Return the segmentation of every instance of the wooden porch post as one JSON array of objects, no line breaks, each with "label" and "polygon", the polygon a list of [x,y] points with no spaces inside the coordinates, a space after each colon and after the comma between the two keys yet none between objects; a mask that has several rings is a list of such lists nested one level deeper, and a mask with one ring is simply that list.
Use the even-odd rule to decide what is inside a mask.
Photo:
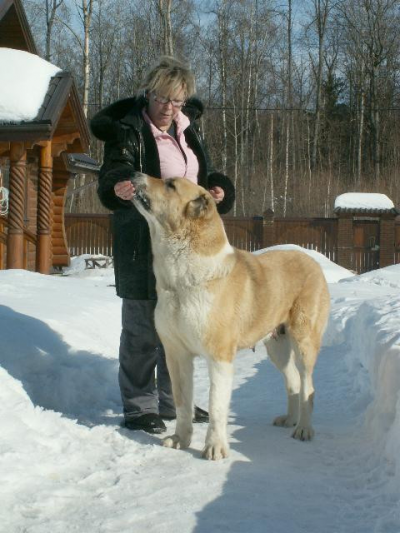
[{"label": "wooden porch post", "polygon": [[53,163],[51,148],[51,141],[47,141],[40,149],[40,164],[38,190],[37,235],[36,264],[36,270],[43,274],[49,274],[51,265],[51,224],[52,202],[52,185]]},{"label": "wooden porch post", "polygon": [[274,213],[270,208],[263,213],[263,240],[262,247],[264,248],[272,246],[276,244],[276,239],[274,221]]},{"label": "wooden porch post", "polygon": [[379,267],[381,268],[395,264],[395,221],[396,213],[390,213],[381,215],[380,220],[380,248]]},{"label": "wooden porch post", "polygon": [[24,143],[12,142],[10,146],[10,174],[9,197],[8,227],[7,250],[7,269],[24,269],[24,229],[25,190],[26,174],[26,152]]},{"label": "wooden porch post", "polygon": [[343,267],[349,269],[354,268],[353,261],[354,238],[353,237],[353,214],[345,213],[340,213],[338,216],[338,243],[337,247],[338,257],[338,264]]}]

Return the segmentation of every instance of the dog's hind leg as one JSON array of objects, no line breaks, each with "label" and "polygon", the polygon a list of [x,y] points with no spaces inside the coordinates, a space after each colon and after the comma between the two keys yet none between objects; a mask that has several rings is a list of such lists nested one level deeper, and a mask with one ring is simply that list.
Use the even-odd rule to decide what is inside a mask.
[{"label": "dog's hind leg", "polygon": [[314,435],[311,421],[314,401],[314,389],[312,376],[315,364],[318,356],[319,348],[313,340],[312,335],[305,337],[302,336],[298,339],[294,339],[293,343],[296,359],[296,365],[299,370],[301,386],[300,385],[299,406],[299,418],[298,423],[293,433],[292,437],[301,440],[311,440]]},{"label": "dog's hind leg", "polygon": [[274,419],[273,424],[277,426],[292,427],[296,425],[298,421],[299,411],[300,375],[295,362],[295,356],[290,335],[287,329],[281,327],[277,335],[270,336],[263,341],[270,359],[277,368],[283,375],[287,396],[287,414],[279,416]]},{"label": "dog's hind leg", "polygon": [[192,418],[193,420],[193,356],[183,351],[179,351],[176,347],[171,348],[164,344],[168,369],[170,375],[177,418],[175,433],[163,439],[163,446],[179,449],[187,448],[190,444],[193,431]]},{"label": "dog's hind leg", "polygon": [[209,412],[210,420],[203,452],[203,457],[210,460],[216,460],[227,457],[229,453],[229,448],[227,436],[227,421],[232,388],[233,372],[233,363],[225,361],[219,361],[209,358],[208,362],[210,381]]}]

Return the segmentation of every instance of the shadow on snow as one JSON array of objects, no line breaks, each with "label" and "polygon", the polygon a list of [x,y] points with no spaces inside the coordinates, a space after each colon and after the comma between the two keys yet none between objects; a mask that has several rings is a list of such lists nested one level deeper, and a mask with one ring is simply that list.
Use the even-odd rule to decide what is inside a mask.
[{"label": "shadow on snow", "polygon": [[103,356],[86,351],[72,349],[51,327],[39,320],[17,312],[8,307],[0,305],[0,324],[1,338],[0,365],[13,377],[21,382],[33,404],[48,409],[60,412],[67,417],[89,426],[102,423],[116,423],[117,415],[121,410],[117,375],[118,371],[118,361],[108,359]]}]

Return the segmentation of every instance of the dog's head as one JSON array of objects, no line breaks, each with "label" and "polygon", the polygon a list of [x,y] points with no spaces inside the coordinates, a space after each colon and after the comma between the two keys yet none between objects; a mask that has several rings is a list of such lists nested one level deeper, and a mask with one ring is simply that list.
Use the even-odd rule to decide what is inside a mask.
[{"label": "dog's head", "polygon": [[210,193],[203,188],[184,178],[172,178],[164,180],[150,177],[146,175],[137,173],[133,181],[135,188],[134,204],[150,224],[157,224],[170,234],[190,226],[194,221],[197,225],[200,221],[207,221],[217,215],[216,204]]}]

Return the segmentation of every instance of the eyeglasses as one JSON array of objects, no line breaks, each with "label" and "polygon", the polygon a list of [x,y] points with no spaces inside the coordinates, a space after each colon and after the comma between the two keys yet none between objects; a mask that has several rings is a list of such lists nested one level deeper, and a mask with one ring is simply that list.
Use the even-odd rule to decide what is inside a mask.
[{"label": "eyeglasses", "polygon": [[159,104],[166,105],[170,103],[171,103],[173,107],[180,108],[185,104],[185,101],[179,100],[175,100],[160,96],[154,93],[152,93],[153,100],[159,103]]}]

